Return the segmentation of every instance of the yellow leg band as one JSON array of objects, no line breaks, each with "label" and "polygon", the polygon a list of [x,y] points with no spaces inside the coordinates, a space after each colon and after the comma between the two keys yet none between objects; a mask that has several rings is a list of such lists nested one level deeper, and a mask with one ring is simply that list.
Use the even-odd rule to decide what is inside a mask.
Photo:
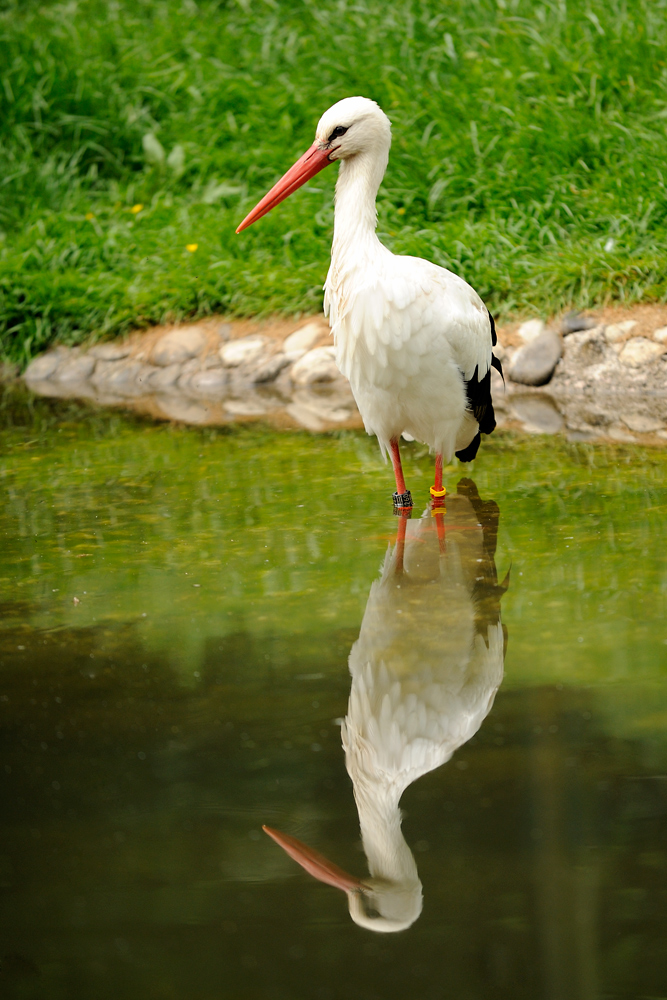
[{"label": "yellow leg band", "polygon": [[431,485],[430,490],[431,496],[436,497],[441,497],[445,496],[447,492],[445,488],[441,490],[437,490]]}]

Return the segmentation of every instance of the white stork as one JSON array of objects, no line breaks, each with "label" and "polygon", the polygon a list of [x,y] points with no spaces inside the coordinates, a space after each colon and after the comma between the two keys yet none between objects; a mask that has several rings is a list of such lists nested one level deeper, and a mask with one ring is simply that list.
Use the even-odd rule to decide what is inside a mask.
[{"label": "white stork", "polygon": [[402,931],[416,920],[422,909],[422,888],[413,856],[402,834],[399,801],[406,788],[419,777],[443,764],[477,732],[491,708],[503,675],[505,635],[500,619],[500,599],[509,583],[497,584],[495,561],[499,509],[493,501],[482,503],[474,483],[463,479],[446,507],[433,507],[418,522],[400,518],[396,546],[388,551],[379,579],[372,584],[359,636],[350,653],[349,664],[352,680],[347,715],[342,726],[342,741],[359,815],[362,838],[371,877],[361,880],[350,875],[295,838],[265,826],[266,832],[313,876],[346,892],[353,921],[376,932]]},{"label": "white stork", "polygon": [[443,497],[442,466],[456,454],[461,461],[471,461],[477,453],[481,432],[489,434],[496,427],[490,389],[492,364],[502,373],[500,363],[491,352],[496,340],[494,321],[477,293],[457,275],[422,258],[394,255],[377,239],[376,195],[387,166],[391,137],[390,121],[376,103],[360,96],[343,99],[324,112],[317,127],[315,142],[245,218],[236,232],[247,228],[332,162],[342,161],[336,186],[334,234],[330,267],[325,285],[324,307],[333,332],[338,367],[349,381],[368,434],[376,434],[383,454],[390,452],[396,480],[395,506],[412,507],[412,499],[404,481],[398,444],[400,436],[425,442],[436,455],[433,497]]}]

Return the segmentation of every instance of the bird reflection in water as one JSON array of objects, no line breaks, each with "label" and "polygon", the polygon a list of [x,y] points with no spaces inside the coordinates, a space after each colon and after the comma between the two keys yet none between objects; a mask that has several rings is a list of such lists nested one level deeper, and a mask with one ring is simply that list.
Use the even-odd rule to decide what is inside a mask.
[{"label": "bird reflection in water", "polygon": [[445,503],[435,501],[420,519],[411,520],[401,511],[395,546],[388,550],[379,579],[372,584],[359,636],[351,650],[349,664],[352,681],[347,714],[342,724],[342,740],[359,816],[363,846],[371,876],[362,880],[343,871],[317,852],[289,835],[264,826],[265,831],[313,876],[347,892],[350,914],[356,923],[373,931],[390,932],[406,929],[419,917],[422,907],[422,887],[413,855],[402,834],[399,803],[404,790],[416,779],[442,765],[477,732],[491,708],[502,678],[507,633],[500,619],[500,600],[507,588],[509,576],[499,585],[495,563],[499,509],[494,501],[482,502],[474,482],[463,478]]}]

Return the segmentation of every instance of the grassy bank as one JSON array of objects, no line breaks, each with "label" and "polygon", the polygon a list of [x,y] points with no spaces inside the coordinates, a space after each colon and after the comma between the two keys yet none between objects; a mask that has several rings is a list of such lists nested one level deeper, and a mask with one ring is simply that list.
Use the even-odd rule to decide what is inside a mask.
[{"label": "grassy bank", "polygon": [[56,337],[70,343],[93,333],[117,333],[137,324],[218,310],[242,313],[315,309],[320,304],[331,232],[334,170],[327,171],[259,224],[237,238],[233,230],[248,208],[310,142],[320,112],[343,95],[360,93],[378,100],[393,120],[395,144],[379,203],[380,232],[392,250],[426,256],[466,276],[496,311],[590,305],[610,297],[628,299],[667,296],[667,32],[667,0],[588,0],[583,5],[529,0],[357,0],[271,0],[239,3],[81,0],[58,5],[4,0],[0,13],[0,353],[22,361]]}]

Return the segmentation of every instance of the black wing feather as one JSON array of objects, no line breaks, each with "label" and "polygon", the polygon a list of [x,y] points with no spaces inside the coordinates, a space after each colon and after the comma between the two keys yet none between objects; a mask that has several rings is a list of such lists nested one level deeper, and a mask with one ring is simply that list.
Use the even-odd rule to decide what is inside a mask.
[{"label": "black wing feather", "polygon": [[[479,426],[478,432],[467,447],[455,453],[459,460],[465,462],[471,461],[476,455],[481,442],[480,433],[491,434],[496,426],[495,416],[491,394],[491,368],[480,380],[478,374],[478,366],[470,380],[463,380],[469,409],[477,421]],[[489,312],[491,331],[492,346],[497,345],[497,337],[494,320]],[[491,366],[497,370],[504,379],[501,362],[492,354]]]}]

